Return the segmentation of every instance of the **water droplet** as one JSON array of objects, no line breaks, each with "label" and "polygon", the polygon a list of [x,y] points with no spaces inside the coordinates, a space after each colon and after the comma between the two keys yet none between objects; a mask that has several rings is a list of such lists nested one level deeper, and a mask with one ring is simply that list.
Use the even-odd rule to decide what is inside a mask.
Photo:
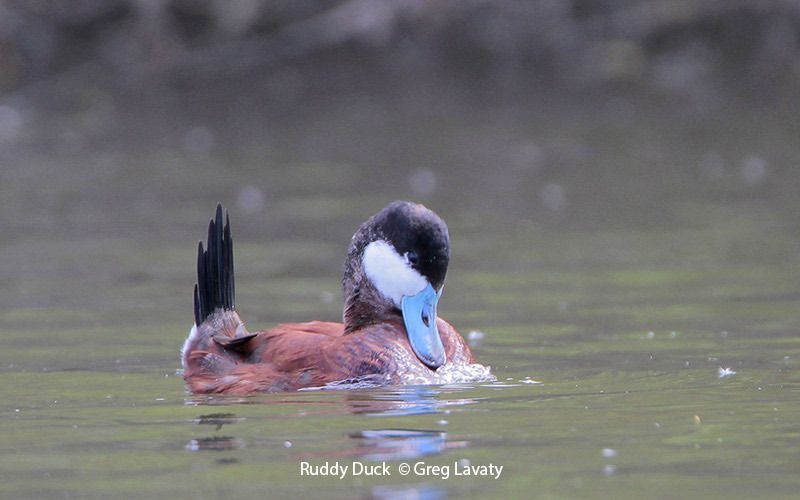
[{"label": "water droplet", "polygon": [[739,172],[741,179],[748,185],[753,186],[762,182],[766,176],[767,168],[767,163],[765,159],[755,155],[745,158],[742,162]]},{"label": "water droplet", "polygon": [[471,340],[478,340],[483,339],[485,335],[483,332],[474,330],[468,333],[468,338]]},{"label": "water droplet", "polygon": [[467,336],[468,344],[473,347],[480,345],[485,336],[484,332],[474,330],[469,332]]},{"label": "water droplet", "polygon": [[553,212],[559,212],[566,208],[567,200],[565,191],[561,185],[553,183],[548,183],[543,186],[539,194],[540,200],[544,208]]},{"label": "water droplet", "polygon": [[197,156],[207,156],[214,147],[216,142],[214,134],[208,127],[198,126],[187,131],[183,138],[183,149],[185,153]]},{"label": "water droplet", "polygon": [[23,122],[21,114],[13,107],[6,105],[0,105],[0,142],[9,143],[16,141],[20,136]]},{"label": "water droplet", "polygon": [[335,297],[333,293],[329,291],[323,291],[321,294],[321,301],[325,304],[329,304],[333,303]]},{"label": "water droplet", "polygon": [[236,203],[238,208],[245,214],[252,214],[262,212],[266,203],[266,197],[263,191],[255,185],[247,185],[240,190],[237,196]]},{"label": "water droplet", "polygon": [[435,192],[437,183],[437,179],[435,174],[432,170],[426,169],[421,169],[412,173],[408,180],[410,188],[413,194],[417,196],[424,197],[429,196]]}]

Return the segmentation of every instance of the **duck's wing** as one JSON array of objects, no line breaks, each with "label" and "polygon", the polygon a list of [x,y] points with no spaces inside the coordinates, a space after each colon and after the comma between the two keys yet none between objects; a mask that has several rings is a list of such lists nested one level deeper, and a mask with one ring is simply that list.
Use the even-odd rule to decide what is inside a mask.
[{"label": "duck's wing", "polygon": [[253,363],[267,363],[273,365],[276,369],[287,372],[313,367],[320,368],[326,365],[326,353],[342,335],[344,328],[342,324],[316,321],[303,323],[280,324],[270,330],[258,333],[251,341],[246,342],[249,354],[249,361]]}]

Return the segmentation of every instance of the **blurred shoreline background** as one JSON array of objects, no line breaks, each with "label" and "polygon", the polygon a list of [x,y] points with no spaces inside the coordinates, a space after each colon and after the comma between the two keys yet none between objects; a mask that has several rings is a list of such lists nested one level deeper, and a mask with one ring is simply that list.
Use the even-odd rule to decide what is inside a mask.
[{"label": "blurred shoreline background", "polygon": [[[162,146],[180,140],[188,151],[272,139],[270,132],[276,121],[313,122],[315,117],[344,110],[356,119],[384,115],[382,122],[392,122],[392,114],[418,114],[421,122],[454,112],[510,121],[562,112],[605,113],[622,123],[646,103],[698,123],[740,106],[779,109],[796,101],[800,72],[800,5],[791,1],[708,0],[697,2],[681,0],[533,1],[399,1],[152,0],[0,1],[0,138],[5,148],[36,140],[67,153],[108,144]],[[207,129],[186,133],[194,124]]]},{"label": "blurred shoreline background", "polygon": [[[445,218],[467,235],[493,226],[500,235],[552,226],[569,229],[651,229],[685,222],[713,228],[734,216],[724,210],[709,219],[708,203],[733,201],[749,204],[748,215],[780,225],[782,234],[797,234],[800,122],[797,117],[800,76],[800,4],[790,1],[703,0],[514,1],[128,0],[2,0],[0,6],[0,224],[10,265],[5,270],[7,303],[42,305],[75,301],[44,285],[45,293],[28,284],[59,276],[68,284],[77,272],[51,262],[55,252],[78,253],[96,237],[117,241],[109,248],[94,243],[97,258],[82,265],[89,282],[157,279],[135,270],[119,275],[120,255],[147,253],[155,240],[183,249],[197,237],[198,217],[219,199],[236,208],[238,238],[258,242],[307,234],[338,244],[364,216],[394,198],[412,198],[444,211]],[[320,269],[339,271],[341,253],[336,245]],[[757,244],[741,243],[737,252],[757,256]],[[701,202],[704,208],[687,217],[685,201]],[[187,251],[174,267],[190,270],[191,252]],[[111,247],[125,249],[101,267]],[[789,240],[778,253],[784,256],[797,250]],[[147,269],[147,262],[135,262],[133,269]]]}]

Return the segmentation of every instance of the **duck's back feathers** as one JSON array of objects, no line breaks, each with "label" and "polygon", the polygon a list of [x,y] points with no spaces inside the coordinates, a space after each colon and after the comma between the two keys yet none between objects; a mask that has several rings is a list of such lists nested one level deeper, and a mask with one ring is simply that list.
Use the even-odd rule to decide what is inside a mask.
[{"label": "duck's back feathers", "polygon": [[330,362],[327,352],[332,343],[341,338],[344,326],[338,323],[310,322],[297,324],[283,324],[266,331],[242,335],[227,335],[223,333],[208,336],[211,342],[205,342],[204,349],[193,351],[187,358],[185,378],[193,392],[239,394],[292,390],[315,385],[325,385],[347,370]]}]

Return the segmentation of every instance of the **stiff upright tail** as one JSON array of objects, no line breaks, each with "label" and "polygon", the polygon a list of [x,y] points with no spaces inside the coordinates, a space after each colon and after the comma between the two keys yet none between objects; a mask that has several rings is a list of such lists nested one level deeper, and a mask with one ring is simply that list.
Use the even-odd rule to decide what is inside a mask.
[{"label": "stiff upright tail", "polygon": [[234,311],[235,299],[234,266],[233,257],[233,243],[231,235],[229,215],[225,211],[225,222],[223,227],[223,205],[217,204],[215,218],[209,221],[207,247],[204,251],[202,240],[198,245],[197,270],[197,283],[194,289],[194,307],[195,325],[199,326],[211,315],[219,309],[226,311]]},{"label": "stiff upright tail", "polygon": [[231,236],[230,223],[227,213],[223,225],[223,207],[218,203],[215,216],[209,223],[207,249],[203,248],[202,240],[198,246],[197,271],[197,283],[194,288],[194,310],[195,322],[181,350],[181,358],[184,371],[184,379],[191,391],[196,393],[223,392],[226,387],[218,382],[222,376],[228,373],[249,356],[250,340],[258,334],[249,334],[234,308],[234,287],[233,244]]}]

